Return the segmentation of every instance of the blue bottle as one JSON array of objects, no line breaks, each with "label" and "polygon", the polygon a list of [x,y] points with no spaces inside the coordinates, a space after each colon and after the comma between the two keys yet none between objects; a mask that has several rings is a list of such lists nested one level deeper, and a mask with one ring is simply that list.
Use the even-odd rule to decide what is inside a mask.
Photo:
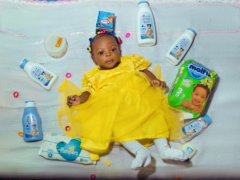
[{"label": "blue bottle", "polygon": [[35,101],[25,101],[25,106],[23,116],[22,118],[23,130],[24,141],[28,142],[42,140],[43,136],[43,135],[41,127],[41,120],[39,115],[35,106]]}]

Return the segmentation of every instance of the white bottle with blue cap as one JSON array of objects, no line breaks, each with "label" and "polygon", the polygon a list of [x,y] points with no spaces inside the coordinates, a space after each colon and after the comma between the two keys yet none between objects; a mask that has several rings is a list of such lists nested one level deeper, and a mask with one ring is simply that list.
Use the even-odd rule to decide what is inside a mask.
[{"label": "white bottle with blue cap", "polygon": [[205,116],[197,118],[198,119],[193,119],[183,125],[182,130],[185,136],[184,137],[181,141],[181,142],[185,142],[189,141],[195,137],[196,136],[200,134],[203,130],[207,128],[212,121],[210,117],[211,116],[206,115]]},{"label": "white bottle with blue cap", "polygon": [[25,101],[25,106],[23,116],[22,118],[23,132],[24,141],[28,142],[33,141],[35,141],[42,140],[43,136],[41,125],[41,120],[36,108],[35,103],[35,101],[31,101],[33,100],[29,101]]},{"label": "white bottle with blue cap", "polygon": [[185,56],[194,40],[196,33],[194,29],[190,28],[187,28],[182,35],[176,40],[168,51],[165,57],[170,63],[174,65],[178,65],[183,58]]},{"label": "white bottle with blue cap", "polygon": [[138,8],[137,27],[137,35],[138,45],[141,46],[152,46],[156,44],[156,30],[154,18],[153,14],[149,5],[148,1],[142,1],[138,2]]},{"label": "white bottle with blue cap", "polygon": [[59,77],[52,72],[48,70],[43,66],[37,63],[31,62],[26,59],[24,59],[20,65],[20,69],[21,67],[28,75],[31,79],[40,85],[44,88],[48,90],[50,90],[53,85],[57,79]]}]

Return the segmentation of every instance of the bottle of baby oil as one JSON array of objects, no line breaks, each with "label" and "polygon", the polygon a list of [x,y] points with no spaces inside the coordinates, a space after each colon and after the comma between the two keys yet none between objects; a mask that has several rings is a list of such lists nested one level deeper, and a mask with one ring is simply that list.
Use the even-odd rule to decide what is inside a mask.
[{"label": "bottle of baby oil", "polygon": [[138,2],[138,7],[137,26],[137,35],[138,45],[141,46],[152,46],[156,44],[156,32],[154,19],[153,14],[149,5],[148,1],[142,1]]},{"label": "bottle of baby oil", "polygon": [[187,28],[182,35],[176,40],[168,51],[165,57],[170,63],[174,65],[178,65],[189,49],[196,35],[196,31],[191,28]]},{"label": "bottle of baby oil", "polygon": [[197,118],[198,119],[193,119],[188,122],[184,124],[182,130],[184,134],[185,135],[181,141],[182,142],[187,142],[194,138],[196,136],[200,134],[203,130],[207,128],[212,121],[210,117],[211,116],[206,115],[205,116]]},{"label": "bottle of baby oil", "polygon": [[31,62],[26,59],[24,59],[20,65],[20,66],[28,75],[31,79],[37,83],[42,87],[48,90],[50,90],[53,85],[54,84],[58,77],[52,72],[48,70],[43,66],[39,64],[32,62]]},{"label": "bottle of baby oil", "polygon": [[24,141],[28,142],[33,141],[35,141],[42,140],[43,136],[41,125],[41,120],[36,108],[35,103],[35,101],[31,101],[33,100],[29,101],[25,101],[25,106],[23,116],[22,118],[23,132]]}]

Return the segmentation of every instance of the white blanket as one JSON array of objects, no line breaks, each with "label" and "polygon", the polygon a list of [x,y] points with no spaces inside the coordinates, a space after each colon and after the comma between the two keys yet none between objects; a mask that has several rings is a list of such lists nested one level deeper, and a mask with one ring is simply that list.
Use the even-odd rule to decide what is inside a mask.
[{"label": "white blanket", "polygon": [[[240,86],[239,80],[240,53],[240,2],[236,0],[209,1],[205,0],[149,0],[155,18],[157,33],[157,45],[150,47],[138,47],[136,37],[137,0],[80,0],[52,3],[23,0],[0,0],[0,72],[1,76],[0,85],[0,121],[1,125],[0,136],[1,147],[0,152],[0,176],[7,177],[67,177],[90,178],[93,173],[97,178],[146,178],[150,179],[159,178],[174,178],[178,177],[187,178],[227,178],[240,177],[240,122],[239,108],[240,98],[239,92]],[[18,132],[23,130],[21,122],[24,106],[24,100],[35,100],[42,122],[43,132],[53,132],[64,133],[60,128],[57,121],[56,111],[59,107],[59,94],[56,89],[65,78],[66,73],[70,72],[73,76],[69,79],[81,87],[81,76],[95,66],[90,57],[89,53],[86,49],[89,45],[89,37],[94,36],[97,17],[99,10],[116,13],[116,35],[121,37],[123,41],[122,50],[123,56],[135,53],[142,55],[152,62],[152,67],[157,64],[161,65],[162,72],[168,86],[173,83],[179,66],[173,66],[163,57],[172,44],[183,32],[186,28],[190,27],[196,30],[197,35],[191,48],[183,60],[194,59],[210,69],[216,71],[220,78],[214,95],[208,109],[207,113],[213,120],[212,124],[201,134],[190,142],[199,150],[189,163],[165,163],[160,158],[154,145],[150,147],[153,158],[151,165],[140,170],[131,170],[130,166],[133,156],[120,146],[114,146],[108,154],[104,155],[96,165],[85,165],[61,161],[47,160],[37,155],[42,142],[26,143],[18,136]],[[44,89],[30,79],[18,65],[24,58],[40,63],[57,74],[59,78],[50,91]],[[44,48],[44,40],[51,32],[59,32],[66,37],[69,45],[67,54],[58,60],[49,56]],[[19,98],[13,98],[14,90],[19,92]],[[171,142],[172,146],[179,147],[179,144]],[[111,162],[110,166],[106,164],[105,160]],[[130,37],[126,38],[126,33],[130,33]]]}]

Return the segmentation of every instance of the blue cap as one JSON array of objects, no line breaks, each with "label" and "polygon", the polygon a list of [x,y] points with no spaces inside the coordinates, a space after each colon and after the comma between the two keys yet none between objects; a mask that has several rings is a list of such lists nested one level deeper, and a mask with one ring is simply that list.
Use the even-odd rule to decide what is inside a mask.
[{"label": "blue cap", "polygon": [[148,1],[140,1],[139,0],[138,5],[144,3],[150,4],[149,3]]},{"label": "blue cap", "polygon": [[196,35],[197,34],[195,30],[191,28],[187,28],[187,30],[190,30],[192,32]]},{"label": "blue cap", "polygon": [[28,100],[24,101],[25,103],[34,102],[36,101],[33,100]]},{"label": "blue cap", "polygon": [[24,59],[20,65],[20,68],[24,69],[26,63],[28,63],[28,60],[26,59]]},{"label": "blue cap", "polygon": [[211,116],[206,115],[202,117],[204,118],[204,119],[207,124],[210,124],[212,121],[210,117]]}]

